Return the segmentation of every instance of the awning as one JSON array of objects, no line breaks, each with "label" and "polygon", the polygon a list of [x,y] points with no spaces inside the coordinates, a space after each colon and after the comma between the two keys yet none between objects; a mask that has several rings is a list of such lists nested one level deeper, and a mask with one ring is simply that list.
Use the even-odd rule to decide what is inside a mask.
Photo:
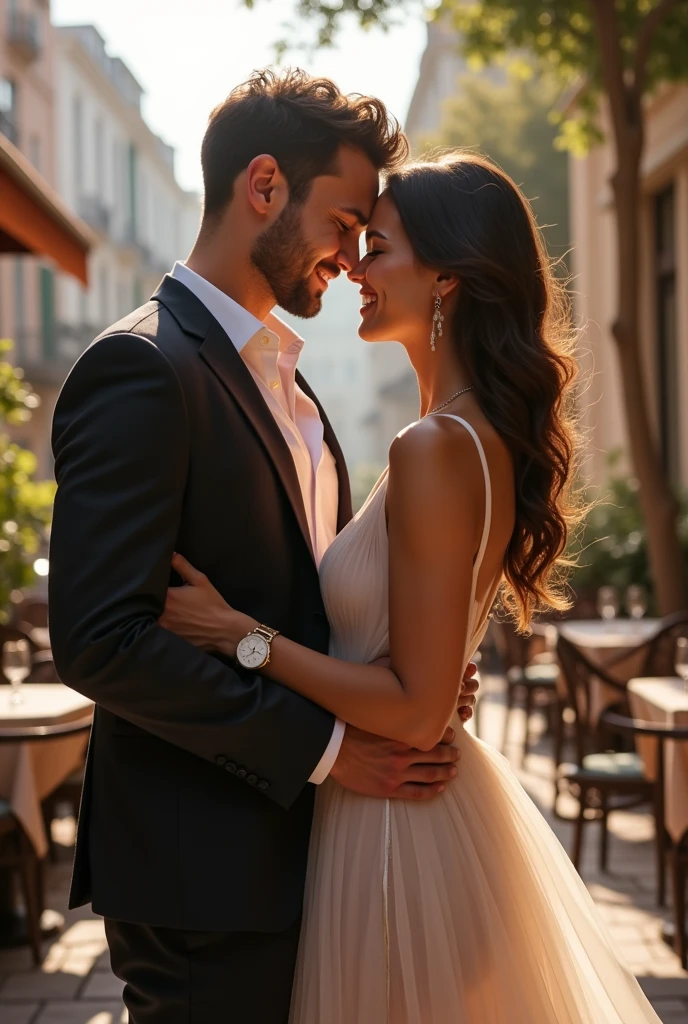
[{"label": "awning", "polygon": [[28,253],[53,259],[63,271],[76,277],[86,286],[87,282],[87,255],[89,250],[97,244],[97,238],[84,222],[72,214],[54,190],[32,166],[22,154],[4,135],[0,134],[0,252]]}]

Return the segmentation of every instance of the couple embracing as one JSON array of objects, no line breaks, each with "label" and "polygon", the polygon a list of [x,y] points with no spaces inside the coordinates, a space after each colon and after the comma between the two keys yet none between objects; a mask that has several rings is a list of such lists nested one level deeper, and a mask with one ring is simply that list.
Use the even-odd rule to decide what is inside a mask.
[{"label": "couple embracing", "polygon": [[[568,493],[576,441],[569,417],[575,365],[569,352],[565,296],[552,274],[529,205],[508,177],[484,158],[459,153],[435,163],[408,164],[406,139],[378,99],[343,95],[333,83],[293,71],[256,73],[212,113],[203,143],[204,207],[200,233],[189,259],[176,265],[151,300],[103,333],[73,367],[56,407],[53,440],[58,486],[51,546],[51,632],[55,662],[62,679],[97,702],[81,809],[71,901],[104,915],[113,971],[122,979],[131,1024],[638,1024],[658,1020],[597,919],[594,906],[561,847],[501,756],[463,730],[476,691],[471,664],[498,593],[522,629],[536,607],[563,607],[555,577],[574,510]],[[276,305],[304,318],[317,315],[329,281],[344,272],[362,293],[360,336],[370,342],[401,341],[418,376],[421,416],[392,442],[388,468],[355,518],[342,453],[322,406],[296,368],[302,341],[271,312]]]}]

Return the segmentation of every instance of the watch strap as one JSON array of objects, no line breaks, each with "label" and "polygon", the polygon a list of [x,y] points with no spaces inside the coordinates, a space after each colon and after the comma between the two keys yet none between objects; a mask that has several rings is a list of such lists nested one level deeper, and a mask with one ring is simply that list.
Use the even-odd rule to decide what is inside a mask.
[{"label": "watch strap", "polygon": [[260,635],[270,644],[279,633],[279,631],[261,624],[253,629],[251,633]]}]

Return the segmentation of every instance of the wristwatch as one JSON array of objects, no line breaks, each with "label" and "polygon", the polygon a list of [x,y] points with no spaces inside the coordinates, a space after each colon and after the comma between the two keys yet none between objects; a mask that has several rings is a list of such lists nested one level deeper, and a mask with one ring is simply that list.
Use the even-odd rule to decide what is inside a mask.
[{"label": "wristwatch", "polygon": [[260,624],[239,641],[236,651],[236,659],[241,667],[254,671],[258,671],[266,666],[270,660],[272,641],[280,632]]}]

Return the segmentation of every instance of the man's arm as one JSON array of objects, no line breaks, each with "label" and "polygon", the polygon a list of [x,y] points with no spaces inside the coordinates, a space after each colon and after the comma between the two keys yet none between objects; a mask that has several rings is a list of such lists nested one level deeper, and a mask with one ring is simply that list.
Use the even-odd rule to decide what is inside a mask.
[{"label": "man's arm", "polygon": [[233,761],[269,784],[262,791],[286,809],[295,800],[328,745],[335,724],[332,714],[261,676],[240,674],[157,624],[163,610],[185,491],[189,453],[189,430],[183,394],[173,366],[153,344],[132,334],[112,335],[94,344],[80,359],[65,384],[55,412],[53,435],[57,492],[51,538],[50,575],[50,631],[56,668],[63,681],[109,710],[157,736],[211,762]]}]

